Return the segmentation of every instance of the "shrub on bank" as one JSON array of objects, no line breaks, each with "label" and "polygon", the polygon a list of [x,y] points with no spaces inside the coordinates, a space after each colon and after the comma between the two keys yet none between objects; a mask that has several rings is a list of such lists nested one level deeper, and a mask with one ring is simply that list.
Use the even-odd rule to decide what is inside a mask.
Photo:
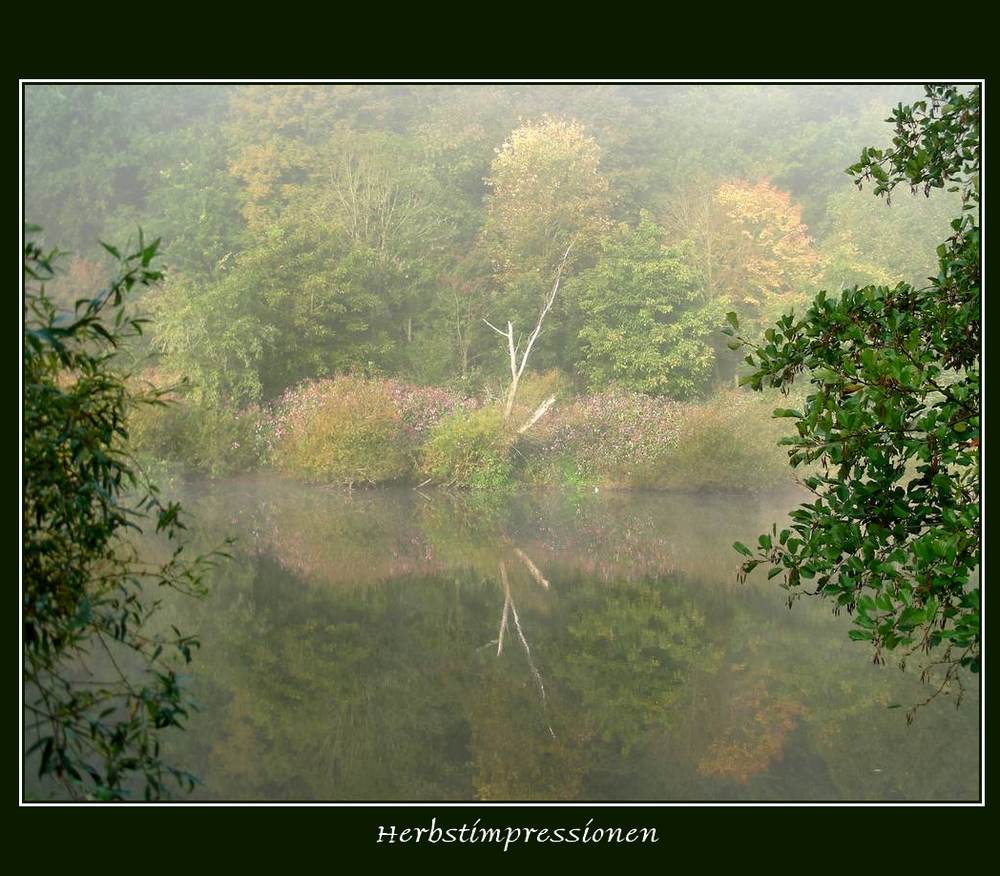
[{"label": "shrub on bank", "polygon": [[421,453],[421,468],[423,475],[442,485],[475,488],[500,488],[510,483],[512,468],[511,456],[515,437],[504,422],[501,411],[491,406],[474,410],[457,412],[444,418],[432,428]]},{"label": "shrub on bank", "polygon": [[162,406],[140,406],[129,415],[130,445],[140,458],[145,457],[183,470],[190,474],[224,477],[258,468],[266,458],[268,425],[265,413],[256,405],[237,411],[198,403],[185,399],[175,399]]},{"label": "shrub on bank", "polygon": [[[430,479],[438,484],[464,488],[495,489],[519,482],[529,485],[592,486],[671,490],[756,490],[787,483],[791,478],[785,451],[775,443],[788,429],[788,421],[771,419],[771,408],[788,406],[789,401],[729,388],[700,403],[682,403],[618,389],[574,399],[557,371],[526,380],[511,419],[505,424],[498,407],[480,407],[477,402],[447,389],[416,386],[399,381],[346,376],[304,383],[287,392],[268,411],[254,406],[236,412],[181,399],[163,408],[141,407],[130,420],[132,444],[140,455],[195,474],[221,477],[270,465],[289,474],[318,483],[349,485]],[[544,398],[557,395],[556,405],[522,436],[515,430]]]},{"label": "shrub on bank", "polygon": [[741,390],[723,390],[705,402],[683,403],[615,389],[604,393],[577,399],[556,409],[525,436],[519,446],[526,460],[520,469],[528,482],[566,484],[599,483],[610,487],[674,490],[762,489],[790,480],[786,453],[775,443],[787,429],[787,422],[773,420],[770,415],[776,401]]},{"label": "shrub on bank", "polygon": [[273,464],[281,470],[314,482],[346,485],[382,483],[405,478],[411,474],[415,449],[402,416],[385,382],[344,377],[312,382],[287,393],[280,402],[273,420]]},{"label": "shrub on bank", "polygon": [[563,488],[578,489],[593,487],[601,482],[599,475],[591,468],[584,467],[579,461],[569,454],[555,455],[546,455],[532,451],[528,443],[519,444],[519,450],[524,447],[519,458],[515,476],[517,480],[533,487],[556,486]]},{"label": "shrub on bank", "polygon": [[476,401],[444,388],[429,386],[419,386],[396,380],[385,380],[384,386],[394,402],[406,429],[415,442],[421,442],[426,438],[432,428],[443,418],[458,411],[472,411],[478,406]]},{"label": "shrub on bank", "polygon": [[722,390],[705,402],[683,406],[674,424],[674,437],[666,449],[635,466],[629,479],[630,485],[640,488],[671,490],[753,490],[770,488],[790,481],[792,476],[785,449],[777,445],[778,439],[789,432],[788,420],[774,420],[770,415],[776,405],[774,399],[739,390]]},{"label": "shrub on bank", "polygon": [[527,433],[524,440],[524,452],[534,463],[537,458],[558,461],[554,469],[563,474],[570,471],[572,480],[594,480],[609,484],[628,486],[633,469],[663,454],[676,439],[677,420],[683,407],[680,403],[615,389],[600,394],[581,398],[556,407]]}]

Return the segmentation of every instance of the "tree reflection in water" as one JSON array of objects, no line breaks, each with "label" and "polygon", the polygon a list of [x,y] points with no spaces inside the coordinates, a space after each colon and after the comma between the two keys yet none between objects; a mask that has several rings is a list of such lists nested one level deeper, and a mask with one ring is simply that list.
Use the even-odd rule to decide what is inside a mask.
[{"label": "tree reflection in water", "polygon": [[[497,657],[501,656],[503,652],[503,643],[509,614],[513,616],[514,625],[528,661],[531,672],[538,686],[543,712],[547,709],[547,701],[543,679],[532,658],[529,644],[521,626],[516,606],[511,595],[505,560],[501,560],[499,564],[500,577],[504,594],[504,600],[497,646]],[[519,549],[514,550],[523,559],[534,577],[538,580],[544,581],[534,564]],[[555,738],[551,725],[547,723],[546,727],[550,735]],[[545,587],[549,586],[546,580]]]},{"label": "tree reflection in water", "polygon": [[930,709],[910,729],[890,704],[922,699],[923,686],[912,674],[870,665],[846,637],[845,621],[812,604],[785,609],[780,593],[764,582],[735,587],[731,545],[789,506],[788,497],[549,494],[506,497],[382,491],[340,494],[266,477],[215,485],[187,497],[207,542],[229,532],[238,536],[237,559],[223,570],[208,601],[167,605],[164,622],[197,628],[205,645],[193,682],[204,708],[171,744],[204,783],[197,794],[206,799],[488,800],[637,799],[974,799],[978,793],[978,703]]}]

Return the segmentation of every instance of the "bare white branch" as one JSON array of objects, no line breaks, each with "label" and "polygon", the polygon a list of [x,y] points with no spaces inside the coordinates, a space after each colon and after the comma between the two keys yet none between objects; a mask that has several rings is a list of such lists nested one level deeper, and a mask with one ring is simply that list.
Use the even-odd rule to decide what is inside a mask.
[{"label": "bare white branch", "polygon": [[[511,383],[507,393],[504,415],[504,421],[509,418],[520,380],[525,370],[529,356],[537,339],[541,334],[543,323],[555,301],[566,265],[577,239],[575,236],[567,247],[558,266],[552,287],[545,299],[535,326],[528,338],[522,353],[519,342],[515,345],[513,324],[508,320],[506,333],[484,319],[487,325],[499,334],[507,338],[511,372]],[[520,432],[526,431],[546,410],[539,412]]]},{"label": "bare white branch", "polygon": [[499,565],[505,598],[503,607],[500,627],[498,637],[498,641],[497,656],[502,655],[504,636],[507,628],[509,611],[512,602],[505,564],[502,560]]},{"label": "bare white branch", "polygon": [[527,568],[530,575],[535,579],[537,583],[545,589],[549,589],[550,583],[542,574],[538,568],[528,556],[520,549],[515,547],[514,552],[522,561]]}]

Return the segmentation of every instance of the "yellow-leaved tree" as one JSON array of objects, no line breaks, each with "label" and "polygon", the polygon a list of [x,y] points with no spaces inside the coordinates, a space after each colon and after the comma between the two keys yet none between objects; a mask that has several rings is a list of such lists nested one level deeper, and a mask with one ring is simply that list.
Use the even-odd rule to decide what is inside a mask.
[{"label": "yellow-leaved tree", "polygon": [[[506,328],[498,328],[501,317],[488,325],[505,339],[509,358],[511,380],[506,397],[505,418],[509,417],[521,377],[544,322],[554,305],[561,281],[574,262],[598,238],[607,225],[608,183],[600,172],[600,148],[579,122],[545,116],[540,121],[521,124],[498,149],[488,179],[487,216],[482,238],[493,262],[497,291],[492,311],[502,316]],[[516,327],[534,320],[534,327],[526,338],[516,339]]]},{"label": "yellow-leaved tree", "polygon": [[696,265],[702,271],[708,296],[724,298],[742,319],[758,323],[769,323],[791,307],[805,303],[819,280],[820,258],[801,215],[801,207],[792,201],[791,196],[768,181],[731,180],[711,187],[696,185],[679,194],[672,205],[667,221],[673,239],[689,241]]}]

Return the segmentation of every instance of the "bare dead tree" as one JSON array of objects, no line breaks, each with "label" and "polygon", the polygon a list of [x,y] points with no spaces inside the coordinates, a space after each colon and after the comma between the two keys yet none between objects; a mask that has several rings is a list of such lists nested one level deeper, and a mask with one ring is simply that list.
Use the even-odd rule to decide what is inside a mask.
[{"label": "bare dead tree", "polygon": [[[520,343],[515,343],[513,322],[508,319],[506,331],[502,330],[484,318],[484,322],[495,332],[506,339],[509,356],[511,382],[507,393],[504,410],[504,420],[509,419],[518,387],[532,349],[542,329],[543,322],[553,306],[570,253],[576,241],[575,237],[565,251],[557,269],[553,285],[545,299],[535,326],[528,338],[523,352],[520,348]],[[550,403],[519,431],[525,431],[547,411]]]}]

